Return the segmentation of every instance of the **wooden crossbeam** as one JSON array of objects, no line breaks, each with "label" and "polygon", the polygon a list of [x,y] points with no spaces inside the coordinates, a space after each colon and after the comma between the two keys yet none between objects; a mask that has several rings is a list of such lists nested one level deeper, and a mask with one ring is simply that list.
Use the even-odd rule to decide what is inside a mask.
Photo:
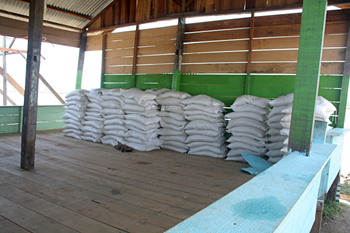
[{"label": "wooden crossbeam", "polygon": [[23,53],[27,53],[27,51],[25,50],[21,50],[9,48],[1,47],[0,48],[1,51],[12,52],[17,53],[22,52]]},{"label": "wooden crossbeam", "polygon": [[[17,105],[8,95],[6,96],[8,101],[13,105]],[[4,95],[4,93],[2,89],[0,89],[0,94],[3,95]]]},{"label": "wooden crossbeam", "polygon": [[[10,76],[7,72],[7,80],[23,97],[24,95],[24,89]],[[3,73],[3,69],[1,65],[0,68],[0,73]]]},{"label": "wooden crossbeam", "polygon": [[[46,9],[61,13],[69,15],[76,17],[81,18],[88,20],[91,20],[92,18],[92,17],[82,14],[81,14],[74,12],[66,10],[56,7],[47,5]],[[15,0],[22,3],[28,4],[31,3],[27,0]]]}]

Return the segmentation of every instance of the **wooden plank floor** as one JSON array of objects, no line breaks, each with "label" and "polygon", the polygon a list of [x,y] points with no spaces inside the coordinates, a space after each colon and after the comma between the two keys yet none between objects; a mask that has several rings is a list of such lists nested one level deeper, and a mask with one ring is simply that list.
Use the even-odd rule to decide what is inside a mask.
[{"label": "wooden plank floor", "polygon": [[207,206],[252,178],[250,175],[239,172],[240,168],[247,167],[247,164],[200,156],[183,154],[168,150],[158,150],[150,152],[140,152],[122,153],[111,146],[64,137],[61,130],[37,131],[35,169],[31,171],[24,171],[19,168],[21,134],[0,134],[0,232],[149,232],[153,233],[163,232]]}]

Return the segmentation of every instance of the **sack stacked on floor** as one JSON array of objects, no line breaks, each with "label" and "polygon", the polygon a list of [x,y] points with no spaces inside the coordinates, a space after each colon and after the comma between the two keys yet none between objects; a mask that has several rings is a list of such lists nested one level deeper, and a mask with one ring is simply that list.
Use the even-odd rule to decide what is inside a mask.
[{"label": "sack stacked on floor", "polygon": [[100,142],[101,137],[103,136],[102,131],[104,127],[104,119],[101,112],[102,110],[101,102],[103,101],[101,97],[101,90],[99,89],[94,89],[86,92],[85,94],[89,102],[88,101],[87,107],[85,111],[85,115],[82,122],[83,126],[81,129],[84,133],[83,134],[82,139],[89,141],[96,142]]},{"label": "sack stacked on floor", "polygon": [[161,148],[173,150],[182,153],[186,153],[189,149],[185,142],[187,138],[187,134],[186,134],[184,129],[188,122],[185,118],[184,111],[184,107],[185,105],[180,102],[192,96],[187,93],[176,91],[166,90],[161,93],[157,96],[156,100],[161,106],[161,110],[158,115],[161,117],[160,124],[162,128],[157,132],[160,136],[159,139],[163,141]]},{"label": "sack stacked on floor", "polygon": [[141,151],[148,151],[161,148],[159,146],[163,143],[158,138],[158,131],[160,127],[159,122],[161,118],[158,116],[159,112],[159,108],[158,104],[155,100],[157,95],[149,92],[144,92],[137,88],[134,88],[126,90],[122,90],[122,108],[125,113],[125,125],[128,130],[124,138],[126,145],[134,149]]},{"label": "sack stacked on floor", "polygon": [[[293,100],[294,94],[290,92],[290,94],[279,97],[269,103],[272,108],[271,112],[269,113],[267,121],[270,128],[268,132],[269,140],[269,144],[266,144],[266,147],[270,150],[265,154],[269,157],[268,161],[273,162],[277,162],[287,154],[289,137],[290,127],[291,123],[292,111]],[[336,109],[333,104],[321,96],[318,96],[316,101],[315,112],[315,120],[324,121],[330,123],[329,118],[333,113]]]},{"label": "sack stacked on floor", "polygon": [[65,114],[61,117],[65,119],[64,123],[66,124],[63,127],[63,132],[65,136],[72,137],[78,139],[82,139],[83,131],[81,131],[82,126],[82,120],[85,115],[85,109],[87,105],[87,99],[85,95],[86,90],[82,90],[78,89],[80,90],[75,90],[67,94],[65,98],[66,98],[66,102],[64,106],[65,110]]},{"label": "sack stacked on floor", "polygon": [[233,135],[226,141],[230,143],[228,146],[229,150],[226,160],[240,161],[245,162],[245,159],[242,157],[241,152],[245,152],[262,157],[266,153],[266,149],[265,145],[266,139],[265,135],[268,128],[265,122],[268,111],[268,99],[248,95],[244,95],[237,98],[231,107],[233,111],[232,113],[226,114],[225,118],[229,120],[227,127],[227,132]]},{"label": "sack stacked on floor", "polygon": [[220,101],[205,95],[198,95],[181,101],[181,103],[185,105],[184,110],[185,118],[190,122],[185,127],[185,132],[188,136],[185,142],[189,149],[188,153],[192,154],[208,156],[219,158],[226,158],[225,128],[226,126],[223,113],[225,110],[222,108],[226,105]]},{"label": "sack stacked on floor", "polygon": [[120,89],[107,89],[102,91],[101,99],[104,100],[99,104],[103,107],[101,112],[104,119],[104,126],[102,131],[104,135],[101,139],[102,144],[108,144],[114,146],[118,145],[119,143],[124,144],[124,138],[128,129],[124,125],[125,116],[124,112],[121,107],[123,102],[121,98],[122,94]]}]

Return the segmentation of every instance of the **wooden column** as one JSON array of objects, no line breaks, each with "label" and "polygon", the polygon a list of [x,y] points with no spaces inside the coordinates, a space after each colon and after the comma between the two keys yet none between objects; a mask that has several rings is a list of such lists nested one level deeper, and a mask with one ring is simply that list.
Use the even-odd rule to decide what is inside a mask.
[{"label": "wooden column", "polygon": [[41,42],[43,21],[44,5],[45,0],[32,0],[30,3],[28,37],[27,61],[26,70],[25,97],[24,99],[23,114],[22,141],[21,146],[21,168],[23,169],[30,170],[34,168],[35,148],[36,132],[37,110],[38,88],[40,61]]},{"label": "wooden column", "polygon": [[84,59],[85,55],[87,38],[87,34],[86,32],[82,32],[80,35],[79,52],[78,64],[76,80],[76,89],[81,89],[82,83],[82,79],[84,63]]},{"label": "wooden column", "polygon": [[177,32],[176,43],[174,65],[171,90],[179,90],[180,88],[181,74],[181,70],[183,51],[183,45],[185,29],[185,20],[183,17],[179,17],[178,20]]},{"label": "wooden column", "polygon": [[254,35],[254,27],[255,21],[254,12],[251,12],[250,27],[249,43],[248,47],[248,51],[247,68],[247,73],[245,85],[245,94],[248,95],[249,95],[250,91],[250,77],[252,54],[252,46]]},{"label": "wooden column", "polygon": [[289,140],[289,149],[308,155],[311,149],[311,145],[313,136],[314,118],[316,99],[318,94],[321,60],[325,25],[327,0],[321,0],[316,2],[312,0],[303,0],[303,8],[300,33],[298,57],[294,94],[293,109]]},{"label": "wooden column", "polygon": [[[7,104],[7,73],[6,56],[7,51],[3,51],[3,70],[2,74],[3,78],[3,105],[6,106]],[[3,47],[6,48],[6,36],[3,36]]]},{"label": "wooden column", "polygon": [[346,51],[344,68],[343,73],[341,88],[340,103],[338,115],[338,119],[337,126],[339,128],[344,128],[345,120],[346,109],[347,105],[348,97],[349,81],[350,77],[350,26],[348,29],[347,43],[347,47]]},{"label": "wooden column", "polygon": [[133,58],[132,75],[132,79],[131,83],[132,87],[136,87],[136,82],[137,64],[138,47],[139,45],[139,24],[137,24],[136,27],[135,34],[134,45]]},{"label": "wooden column", "polygon": [[102,41],[102,57],[101,61],[102,59],[101,70],[101,78],[100,87],[103,88],[104,88],[105,75],[106,61],[105,63],[106,55],[106,50],[107,38],[107,34],[103,34]]}]

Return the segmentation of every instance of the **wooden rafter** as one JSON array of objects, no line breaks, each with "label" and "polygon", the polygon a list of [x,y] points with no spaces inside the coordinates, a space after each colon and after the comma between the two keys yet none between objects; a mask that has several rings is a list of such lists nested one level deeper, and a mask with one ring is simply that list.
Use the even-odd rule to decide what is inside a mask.
[{"label": "wooden rafter", "polygon": [[[10,76],[7,72],[7,80],[23,97],[24,95],[24,89]],[[3,69],[0,65],[0,73],[3,73]]]},{"label": "wooden rafter", "polygon": [[17,53],[22,52],[23,53],[27,53],[27,51],[25,50],[21,50],[8,48],[0,47],[0,51],[12,52]]},{"label": "wooden rafter", "polygon": [[103,10],[96,16],[92,19],[91,20],[84,28],[84,30],[90,26],[92,24],[108,10],[110,10],[108,9],[114,6],[114,4],[118,1],[116,0],[115,0],[112,2]]},{"label": "wooden rafter", "polygon": [[[76,17],[81,18],[88,20],[91,20],[92,18],[92,17],[82,14],[81,14],[74,12],[66,10],[61,9],[57,7],[47,5],[47,9],[50,10],[58,12],[69,15]],[[31,3],[27,0],[14,0],[22,3],[28,4]]]}]

